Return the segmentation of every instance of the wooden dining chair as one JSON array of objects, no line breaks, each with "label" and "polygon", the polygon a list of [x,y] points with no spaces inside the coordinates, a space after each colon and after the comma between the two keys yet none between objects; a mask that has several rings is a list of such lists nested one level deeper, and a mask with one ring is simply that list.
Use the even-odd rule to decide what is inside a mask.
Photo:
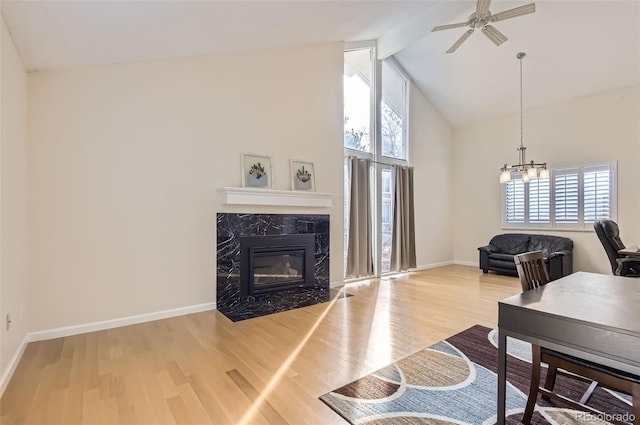
[{"label": "wooden dining chair", "polygon": [[549,282],[549,275],[544,262],[544,256],[542,251],[532,251],[523,254],[515,255],[514,259],[521,284],[523,292],[545,285]]},{"label": "wooden dining chair", "polygon": [[[626,394],[633,395],[633,405],[634,413],[640,409],[640,377],[616,370],[588,361],[533,344],[532,349],[532,368],[530,386],[526,407],[521,421],[525,424],[530,424],[538,394],[539,392],[546,401],[550,399],[569,405],[575,409],[584,410],[597,415],[604,413],[589,407],[587,403],[598,386],[621,392]],[[523,292],[549,284],[549,276],[544,261],[543,253],[539,250],[516,255],[514,258]],[[588,387],[580,400],[573,400],[563,395],[553,392],[558,374],[589,383]],[[544,386],[540,388],[541,363],[547,363],[548,368]]]}]

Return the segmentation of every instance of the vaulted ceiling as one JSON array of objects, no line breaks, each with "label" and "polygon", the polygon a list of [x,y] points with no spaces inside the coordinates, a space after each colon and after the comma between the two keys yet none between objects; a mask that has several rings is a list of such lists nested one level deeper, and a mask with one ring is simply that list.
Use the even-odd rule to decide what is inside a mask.
[{"label": "vaulted ceiling", "polygon": [[[527,54],[523,60],[523,96],[525,109],[537,108],[620,87],[640,84],[640,1],[589,1],[537,0],[535,13],[497,22],[492,25],[508,37],[508,41],[497,47],[479,31],[474,32],[452,55],[444,53],[467,28],[461,28],[429,33],[398,53],[396,57],[422,91],[454,127],[461,127],[519,110],[519,64],[515,54],[522,51]],[[464,21],[475,7],[472,3],[465,12],[439,17],[438,25]],[[491,11],[496,12],[530,3],[526,0],[518,2],[493,1]]]},{"label": "vaulted ceiling", "polygon": [[[178,57],[339,41],[379,40],[381,56],[394,55],[416,84],[455,129],[516,111],[519,107],[519,71],[516,52],[527,52],[524,64],[524,90],[525,108],[535,108],[619,87],[635,85],[640,82],[640,0],[537,0],[535,13],[494,23],[495,27],[508,37],[508,41],[497,47],[477,30],[453,55],[444,53],[464,32],[465,27],[430,33],[432,26],[465,21],[476,6],[473,0],[439,1],[269,1],[11,1],[3,0],[2,14],[28,71],[78,67],[143,60]],[[494,13],[530,2],[494,0],[489,9]]]}]

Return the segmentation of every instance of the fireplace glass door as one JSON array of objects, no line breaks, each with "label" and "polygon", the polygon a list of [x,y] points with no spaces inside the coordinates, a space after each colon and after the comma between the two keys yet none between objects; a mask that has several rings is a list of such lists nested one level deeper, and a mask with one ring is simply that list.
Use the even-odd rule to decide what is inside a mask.
[{"label": "fireplace glass door", "polygon": [[269,285],[288,284],[303,280],[304,274],[304,250],[284,250],[280,252],[269,251],[265,252],[254,252],[252,256],[252,265],[251,269],[253,276],[254,290],[259,291],[260,286]]},{"label": "fireplace glass door", "polygon": [[271,292],[280,291],[287,288],[298,287],[314,287],[314,260],[315,234],[294,234],[292,235],[283,235],[248,237],[242,237],[240,241],[240,291],[242,296],[251,296]]}]

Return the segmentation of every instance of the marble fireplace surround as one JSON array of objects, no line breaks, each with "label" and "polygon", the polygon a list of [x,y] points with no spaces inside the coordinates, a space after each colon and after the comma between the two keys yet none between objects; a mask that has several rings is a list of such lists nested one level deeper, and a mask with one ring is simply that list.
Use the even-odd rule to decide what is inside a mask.
[{"label": "marble fireplace surround", "polygon": [[[300,307],[330,301],[329,277],[329,215],[321,214],[272,214],[250,213],[217,213],[217,309],[231,320],[236,321],[248,319]],[[308,288],[294,288],[246,297],[240,294],[240,238],[247,236],[290,235],[296,234],[315,234],[313,286]]]}]

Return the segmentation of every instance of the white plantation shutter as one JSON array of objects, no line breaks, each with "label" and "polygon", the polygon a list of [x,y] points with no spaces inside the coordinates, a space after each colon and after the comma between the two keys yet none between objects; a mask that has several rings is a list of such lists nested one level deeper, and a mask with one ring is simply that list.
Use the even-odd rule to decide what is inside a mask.
[{"label": "white plantation shutter", "polygon": [[525,196],[524,183],[520,178],[516,177],[505,184],[505,222],[509,224],[525,223]]},{"label": "white plantation shutter", "polygon": [[611,211],[611,174],[609,166],[595,166],[593,167],[585,167],[584,172],[584,189],[583,193],[584,219],[584,223],[592,223],[598,220],[609,219]]},{"label": "white plantation shutter", "polygon": [[616,162],[592,165],[563,169],[553,169],[551,179],[533,179],[526,183],[522,181],[522,173],[514,173],[511,180],[503,185],[503,228],[525,228],[576,229],[591,230],[593,222],[604,219],[617,220],[617,203]]},{"label": "white plantation shutter", "polygon": [[554,172],[554,198],[555,224],[579,224],[579,170],[575,170],[562,170]]},{"label": "white plantation shutter", "polygon": [[550,179],[534,179],[529,182],[529,224],[546,224],[550,223]]}]

